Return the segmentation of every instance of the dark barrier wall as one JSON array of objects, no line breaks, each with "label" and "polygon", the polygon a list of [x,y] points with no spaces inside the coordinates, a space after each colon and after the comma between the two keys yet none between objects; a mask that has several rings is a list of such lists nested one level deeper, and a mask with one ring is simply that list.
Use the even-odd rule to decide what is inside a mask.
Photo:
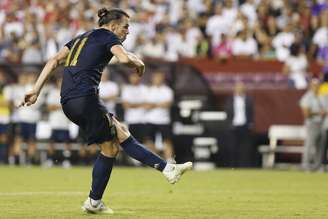
[{"label": "dark barrier wall", "polygon": [[[193,66],[203,73],[208,74],[212,73],[214,74],[218,72],[232,72],[230,73],[238,72],[242,73],[257,72],[268,73],[277,72],[281,72],[283,64],[281,62],[275,61],[254,60],[242,59],[230,59],[225,62],[221,62],[210,59],[204,58],[196,58],[192,59],[181,59],[181,63],[189,64]],[[318,75],[321,71],[321,67],[315,62],[311,62],[310,65],[309,71],[313,73],[314,75]]]},{"label": "dark barrier wall", "polygon": [[[266,133],[271,124],[291,124],[298,125],[303,123],[303,119],[301,111],[299,107],[299,101],[305,90],[285,89],[258,89],[254,90],[248,91],[248,94],[254,98],[255,108],[255,124],[254,131],[261,133]],[[219,109],[223,110],[223,104],[225,100],[228,96],[232,95],[232,91],[224,91],[216,92],[216,97],[219,104]]]},{"label": "dark barrier wall", "polygon": [[[201,72],[207,80],[216,97],[220,111],[223,109],[224,98],[232,94],[232,86],[235,80],[242,79],[248,84],[249,89],[248,93],[255,99],[255,131],[263,133],[267,131],[270,125],[275,124],[303,124],[303,119],[299,105],[300,98],[305,91],[303,90],[298,90],[288,87],[287,77],[281,73],[283,64],[277,61],[264,61],[242,60],[229,60],[225,63],[221,63],[217,61],[206,59],[182,59],[181,63],[189,64],[193,66]],[[311,62],[309,70],[309,76],[313,75],[318,76],[320,73],[321,68],[316,62]]]}]

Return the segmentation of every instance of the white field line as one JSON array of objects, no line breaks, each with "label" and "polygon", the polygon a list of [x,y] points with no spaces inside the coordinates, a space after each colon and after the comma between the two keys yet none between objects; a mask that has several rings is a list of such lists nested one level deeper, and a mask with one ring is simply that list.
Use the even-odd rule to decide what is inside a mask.
[{"label": "white field line", "polygon": [[0,192],[0,199],[2,195],[3,196],[42,196],[46,195],[53,196],[76,196],[87,195],[87,193],[85,192],[67,192],[61,191],[63,192]]}]

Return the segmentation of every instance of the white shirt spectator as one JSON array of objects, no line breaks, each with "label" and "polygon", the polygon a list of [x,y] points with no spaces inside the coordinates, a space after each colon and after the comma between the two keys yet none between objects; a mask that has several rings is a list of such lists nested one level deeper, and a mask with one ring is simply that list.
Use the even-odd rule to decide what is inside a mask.
[{"label": "white shirt spectator", "polygon": [[313,43],[317,45],[321,48],[328,44],[328,27],[322,27],[318,29],[315,33],[313,37]]},{"label": "white shirt spectator", "polygon": [[[37,123],[41,118],[40,106],[41,106],[44,100],[43,99],[43,94],[40,94],[37,101],[32,105],[28,107],[22,107],[18,108],[17,113],[18,120],[19,122],[32,123]],[[17,90],[14,92],[18,92],[20,93],[15,93],[16,99],[15,97],[16,104],[14,105],[19,105],[20,101],[24,98],[25,93],[31,90],[33,86],[29,84],[21,87],[19,86]]]},{"label": "white shirt spectator", "polygon": [[3,28],[4,34],[6,39],[10,39],[11,37],[11,33],[14,32],[15,32],[18,37],[21,37],[23,35],[24,31],[24,27],[22,23],[18,21],[13,21],[15,22],[4,23]]},{"label": "white shirt spectator", "polygon": [[[19,84],[12,84],[7,87],[6,86],[5,94],[10,102],[14,104],[15,106],[21,103],[19,102],[23,96],[25,91],[24,86]],[[18,115],[18,109],[17,107],[13,107],[13,110],[10,117],[10,120],[15,123],[20,122]]]},{"label": "white shirt spectator", "polygon": [[256,3],[253,2],[255,1],[251,1],[247,0],[244,4],[241,5],[240,9],[243,14],[247,16],[249,22],[248,22],[250,27],[253,27],[257,18],[256,7]]},{"label": "white shirt spectator", "polygon": [[165,47],[164,43],[159,43],[161,42],[155,43],[152,41],[148,41],[143,47],[142,51],[142,56],[157,58],[165,58]]},{"label": "white shirt spectator", "polygon": [[[68,130],[70,125],[70,122],[63,112],[61,108],[60,109],[52,111],[49,112],[49,124],[52,129],[61,130]],[[49,92],[47,98],[47,104],[49,105],[53,105],[60,106],[60,91],[58,88],[54,87],[50,88],[49,87]]]},{"label": "white shirt spectator", "polygon": [[177,51],[179,55],[183,57],[187,57],[190,58],[195,56],[196,52],[196,46],[193,41],[188,41],[187,36],[183,37],[181,35],[181,39],[179,43],[178,45],[177,43]]},{"label": "white shirt spectator", "polygon": [[[174,61],[178,60],[178,44],[180,44],[182,40],[181,35],[178,33],[174,31],[173,33],[173,31],[166,34],[166,44],[168,48],[167,49],[166,59],[170,61]],[[172,43],[173,42],[175,43]]]},{"label": "white shirt spectator", "polygon": [[223,15],[214,15],[208,19],[206,27],[206,33],[211,36],[212,36],[212,45],[217,45],[221,40],[220,38],[222,33],[227,34],[229,31],[229,25],[230,25]]},{"label": "white shirt spectator", "polygon": [[74,36],[74,33],[68,28],[62,27],[64,28],[62,28],[57,32],[56,39],[58,43],[59,48],[65,47],[63,46],[70,41]]},{"label": "white shirt spectator", "polygon": [[249,37],[244,41],[239,38],[234,39],[232,43],[232,51],[233,55],[240,56],[240,55],[245,56],[253,56],[257,54],[257,44],[254,38],[250,37]]},{"label": "white shirt spectator", "polygon": [[35,46],[31,46],[27,48],[26,48],[23,53],[22,58],[22,63],[25,64],[38,64],[42,63],[43,59],[42,58],[41,50],[39,49]]},{"label": "white shirt spectator", "polygon": [[285,62],[288,67],[289,71],[289,78],[294,82],[295,88],[300,89],[305,89],[307,86],[306,73],[308,65],[307,59],[305,55],[301,55],[297,56],[290,56],[287,58]]},{"label": "white shirt spectator", "polygon": [[51,38],[47,39],[44,49],[44,52],[46,60],[51,59],[49,58],[55,57],[53,56],[57,53],[58,49],[57,43],[55,39],[54,38]]},{"label": "white shirt spectator", "polygon": [[199,28],[197,27],[192,27],[188,29],[186,34],[187,40],[192,47],[193,47],[195,51],[198,43],[198,40],[201,36],[202,34]]},{"label": "white shirt spectator", "polygon": [[230,27],[235,19],[236,19],[238,12],[237,8],[232,7],[230,8],[224,7],[222,12],[224,19],[228,24],[228,28],[230,28]]},{"label": "white shirt spectator", "polygon": [[[147,88],[143,85],[125,85],[124,87],[123,85],[121,96],[122,102],[126,102],[136,104],[140,104],[145,103],[147,98],[146,95],[148,95]],[[145,108],[143,107],[140,107],[136,108],[124,109],[124,117],[125,121],[129,124],[140,124],[145,123]]]},{"label": "white shirt spectator", "polygon": [[[99,94],[100,98],[107,98],[113,96],[118,96],[119,94],[119,87],[115,82],[109,81],[101,81],[99,85]],[[116,102],[112,100],[108,100],[106,101],[104,100],[105,105],[108,111],[112,113],[115,113],[115,108]]]},{"label": "white shirt spectator", "polygon": [[289,48],[293,42],[294,42],[295,38],[294,34],[291,32],[279,32],[273,39],[272,44],[276,51],[276,55],[278,60],[280,61],[284,61],[289,55]]},{"label": "white shirt spectator", "polygon": [[171,24],[176,24],[181,17],[182,13],[180,12],[182,12],[182,8],[184,3],[183,1],[169,0],[168,0],[170,5],[169,13],[170,19]]},{"label": "white shirt spectator", "polygon": [[187,6],[191,16],[194,18],[200,13],[205,12],[207,10],[203,0],[187,0]]},{"label": "white shirt spectator", "polygon": [[[147,101],[148,103],[157,104],[168,102],[172,102],[173,100],[173,92],[171,88],[165,85],[161,85],[163,86],[150,86],[148,89]],[[170,115],[170,109],[165,107],[157,107],[159,108],[155,108],[148,110],[146,115],[146,119],[148,123],[157,124],[168,124],[171,122]]]}]

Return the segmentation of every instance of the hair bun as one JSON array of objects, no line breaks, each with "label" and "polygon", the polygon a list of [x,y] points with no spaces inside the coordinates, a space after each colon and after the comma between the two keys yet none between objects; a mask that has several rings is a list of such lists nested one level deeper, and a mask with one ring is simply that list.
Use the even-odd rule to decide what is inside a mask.
[{"label": "hair bun", "polygon": [[105,8],[101,8],[98,12],[98,17],[100,18],[106,16],[109,11]]}]

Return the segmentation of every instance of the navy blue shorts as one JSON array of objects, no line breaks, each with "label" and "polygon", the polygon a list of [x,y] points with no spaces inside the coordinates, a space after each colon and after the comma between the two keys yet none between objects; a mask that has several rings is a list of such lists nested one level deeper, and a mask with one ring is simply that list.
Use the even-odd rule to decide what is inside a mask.
[{"label": "navy blue shorts", "polygon": [[91,95],[70,99],[62,104],[63,111],[67,117],[81,128],[86,138],[88,145],[93,144],[100,144],[109,141],[113,140],[116,136],[116,131],[115,127],[112,122],[112,118],[113,114],[107,112],[107,110],[103,103],[100,101],[98,95]]},{"label": "navy blue shorts", "polygon": [[0,122],[0,134],[4,134],[8,132],[7,131],[9,126],[8,124],[1,124]]},{"label": "navy blue shorts", "polygon": [[60,143],[66,143],[70,142],[70,137],[69,132],[70,131],[66,130],[53,129],[51,134],[51,138],[50,138],[53,142]]},{"label": "navy blue shorts", "polygon": [[19,124],[19,128],[18,126],[19,132],[19,136],[21,136],[23,140],[27,141],[28,140],[35,140],[36,136],[36,124],[34,123],[28,123],[22,122],[20,123]]},{"label": "navy blue shorts", "polygon": [[168,140],[172,138],[172,136],[171,125],[167,124],[152,124],[148,123],[147,126],[148,137],[155,142],[156,134],[159,133],[161,134],[163,139],[166,140]]}]

